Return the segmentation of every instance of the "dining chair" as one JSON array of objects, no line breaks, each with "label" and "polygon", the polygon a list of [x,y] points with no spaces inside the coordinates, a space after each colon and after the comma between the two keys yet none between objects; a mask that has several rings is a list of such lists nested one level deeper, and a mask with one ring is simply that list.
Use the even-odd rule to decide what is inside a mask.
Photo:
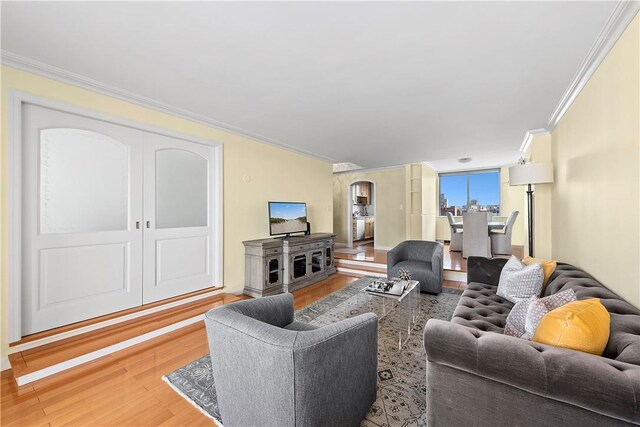
[{"label": "dining chair", "polygon": [[462,251],[463,247],[463,231],[454,227],[455,220],[451,212],[447,212],[447,215],[450,227],[451,232],[450,245],[449,250],[458,252]]},{"label": "dining chair", "polygon": [[512,255],[512,232],[515,221],[520,211],[512,211],[507,220],[503,231],[490,231],[491,249],[494,254]]},{"label": "dining chair", "polygon": [[491,257],[491,240],[489,236],[488,219],[486,212],[470,212],[463,214],[464,235],[463,242],[463,258],[467,258],[471,256]]}]

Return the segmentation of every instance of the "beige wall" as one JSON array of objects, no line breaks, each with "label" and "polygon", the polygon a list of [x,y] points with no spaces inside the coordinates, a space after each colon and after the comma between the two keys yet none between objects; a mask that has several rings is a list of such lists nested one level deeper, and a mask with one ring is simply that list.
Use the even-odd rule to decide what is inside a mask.
[{"label": "beige wall", "polygon": [[[534,247],[534,253],[536,257],[548,259],[552,258],[552,229],[551,225],[553,204],[552,199],[553,184],[540,184],[532,186],[534,192],[533,197],[534,201],[533,205]],[[552,162],[551,137],[550,133],[539,134],[534,136],[526,154],[529,161],[541,163],[548,162]],[[528,219],[526,195],[524,201],[524,236],[527,242],[525,246],[525,255],[529,255],[528,246],[528,232],[527,223]],[[523,186],[518,188],[527,189]]]},{"label": "beige wall", "polygon": [[423,164],[422,167],[422,240],[436,240],[436,221],[439,214],[438,209],[439,205],[438,188],[438,174],[434,169],[427,165]]},{"label": "beige wall", "polygon": [[243,240],[269,237],[268,223],[267,200],[306,201],[308,206],[308,216],[314,231],[332,231],[332,165],[327,162],[261,143],[211,127],[199,124],[128,103],[123,101],[6,67],[2,67],[2,220],[0,229],[2,246],[1,326],[2,338],[0,352],[3,357],[7,355],[7,264],[8,260],[7,221],[7,155],[8,141],[7,96],[10,89],[26,92],[97,111],[198,137],[216,140],[224,144],[224,284],[227,292],[240,292],[244,283],[244,257]]},{"label": "beige wall", "polygon": [[438,200],[436,196],[437,190],[437,172],[427,164],[423,163],[416,163],[405,165],[406,185],[406,235],[408,239],[427,240],[436,240],[436,225],[437,211],[436,207]]},{"label": "beige wall", "polygon": [[639,87],[640,75],[639,59],[640,47],[639,19],[638,15],[630,25],[568,110],[551,135],[551,148],[555,171],[555,183],[551,186],[552,209],[551,221],[552,233],[552,254],[555,259],[573,264],[584,269],[635,306],[640,307],[640,229],[639,202],[640,126]]},{"label": "beige wall", "polygon": [[508,167],[503,167],[501,170],[500,180],[501,184],[501,215],[500,219],[506,221],[509,214],[513,211],[519,211],[512,233],[512,245],[522,245],[526,246],[526,196],[526,188],[521,186],[509,186],[509,178]]},{"label": "beige wall", "polygon": [[368,180],[375,183],[375,241],[377,246],[390,248],[405,240],[406,232],[405,197],[405,171],[403,167],[385,170],[368,172],[341,173],[333,175],[333,229],[337,236],[337,242],[344,243],[348,241],[347,231],[351,226],[350,219],[348,215],[348,189],[351,183],[361,180]]}]

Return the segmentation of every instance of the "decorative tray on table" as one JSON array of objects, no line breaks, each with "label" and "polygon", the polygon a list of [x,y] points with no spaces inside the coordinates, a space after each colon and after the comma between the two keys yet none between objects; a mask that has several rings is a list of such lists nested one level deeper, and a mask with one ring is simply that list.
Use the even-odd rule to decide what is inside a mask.
[{"label": "decorative tray on table", "polygon": [[393,278],[391,279],[380,279],[372,281],[365,289],[367,292],[374,293],[390,295],[399,296],[403,294],[407,287],[409,283],[408,281],[397,278]]}]

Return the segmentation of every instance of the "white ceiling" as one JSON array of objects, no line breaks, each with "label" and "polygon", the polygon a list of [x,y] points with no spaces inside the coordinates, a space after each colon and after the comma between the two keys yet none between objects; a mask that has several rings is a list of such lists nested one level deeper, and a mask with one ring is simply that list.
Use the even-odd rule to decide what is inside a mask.
[{"label": "white ceiling", "polygon": [[442,170],[450,168],[460,156],[478,159],[459,168],[488,167],[515,161],[526,130],[543,127],[617,3],[613,2],[562,2],[332,3],[310,2],[284,3],[258,2],[184,3],[2,2],[2,49],[206,117],[242,133],[255,135],[336,161],[351,162],[370,168],[426,161]]}]

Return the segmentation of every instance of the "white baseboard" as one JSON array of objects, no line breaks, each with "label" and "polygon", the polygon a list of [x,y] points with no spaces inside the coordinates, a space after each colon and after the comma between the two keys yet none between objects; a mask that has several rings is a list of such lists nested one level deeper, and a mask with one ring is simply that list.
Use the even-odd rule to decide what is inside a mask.
[{"label": "white baseboard", "polygon": [[383,277],[387,277],[386,273],[380,273],[369,271],[360,270],[340,267],[337,267],[337,271],[341,273],[350,274],[352,274],[364,276]]},{"label": "white baseboard", "polygon": [[374,246],[374,249],[382,250],[386,250],[388,251],[392,249],[393,249],[393,247],[381,246]]},{"label": "white baseboard", "polygon": [[363,267],[372,267],[386,269],[387,265],[386,264],[363,261],[345,259],[339,258],[340,259],[336,259],[337,263]]},{"label": "white baseboard", "polygon": [[21,386],[47,377],[100,358],[160,336],[203,320],[203,315],[199,315],[173,324],[118,343],[65,361],[30,373],[16,378],[17,385]]},{"label": "white baseboard", "polygon": [[109,326],[165,310],[203,299],[222,293],[222,289],[209,292],[194,296],[133,313],[83,327],[64,332],[54,335],[36,340],[9,347],[9,354],[23,351],[61,340],[103,328]]},{"label": "white baseboard", "polygon": [[0,360],[0,371],[4,371],[10,369],[11,367],[8,357],[2,357]]}]

